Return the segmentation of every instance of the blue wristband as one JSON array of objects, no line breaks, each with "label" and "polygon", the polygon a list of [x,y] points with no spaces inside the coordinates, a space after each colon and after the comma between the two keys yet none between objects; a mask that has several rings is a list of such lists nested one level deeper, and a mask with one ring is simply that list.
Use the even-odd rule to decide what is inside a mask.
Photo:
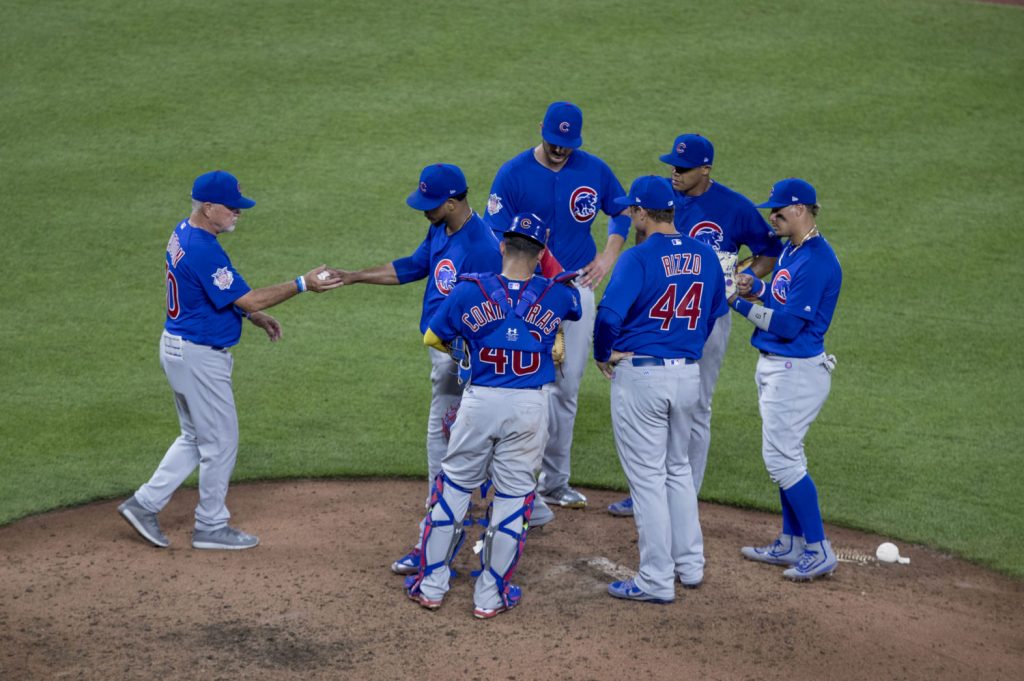
[{"label": "blue wristband", "polygon": [[297,287],[298,293],[301,293],[307,291],[307,288],[304,279],[301,275],[295,279],[295,283]]},{"label": "blue wristband", "polygon": [[732,304],[733,309],[745,317],[753,306],[753,304],[743,298],[737,297]]}]

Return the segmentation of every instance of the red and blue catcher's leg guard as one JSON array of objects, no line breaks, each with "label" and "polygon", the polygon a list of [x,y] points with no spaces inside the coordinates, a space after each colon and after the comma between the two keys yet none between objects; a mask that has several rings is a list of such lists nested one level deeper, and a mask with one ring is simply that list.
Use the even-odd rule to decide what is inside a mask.
[{"label": "red and blue catcher's leg guard", "polygon": [[507,495],[495,490],[495,499],[490,508],[491,515],[481,555],[481,579],[485,576],[493,578],[502,605],[507,608],[515,607],[521,595],[519,588],[511,584],[511,579],[516,570],[524,548],[536,493],[532,492],[525,496]]},{"label": "red and blue catcher's leg guard", "polygon": [[[406,589],[413,595],[420,593],[425,581],[434,582],[430,598],[437,598],[447,591],[450,566],[466,538],[462,521],[468,509],[472,490],[464,488],[451,481],[443,472],[436,476],[424,525],[418,573],[406,579]],[[445,573],[442,580],[432,580],[430,575],[443,568]]]}]

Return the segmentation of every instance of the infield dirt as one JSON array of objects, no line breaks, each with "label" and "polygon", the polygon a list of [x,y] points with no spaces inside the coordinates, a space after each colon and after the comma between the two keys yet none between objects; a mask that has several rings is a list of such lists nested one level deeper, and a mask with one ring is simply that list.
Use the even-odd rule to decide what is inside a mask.
[{"label": "infield dirt", "polygon": [[32,517],[0,529],[0,679],[479,679],[483,680],[688,679],[987,679],[1024,679],[1024,584],[930,549],[900,544],[911,565],[881,565],[873,560],[874,548],[886,538],[828,526],[827,530],[843,561],[833,577],[803,585],[783,580],[780,568],[744,561],[738,547],[773,537],[779,521],[772,515],[701,503],[708,565],[702,588],[678,591],[676,603],[664,606],[618,601],[606,596],[606,583],[636,568],[638,558],[633,520],[610,517],[603,509],[621,493],[586,490],[592,504],[584,511],[557,510],[554,523],[531,533],[516,581],[524,593],[521,606],[488,622],[473,619],[469,571],[479,566],[470,548],[480,532],[473,530],[456,563],[461,572],[440,611],[426,612],[403,596],[403,578],[389,572],[390,563],[410,548],[421,512],[426,483],[389,480],[297,481],[233,486],[228,499],[235,526],[261,536],[261,547],[241,552],[197,551],[188,546],[196,490],[180,490],[160,520],[173,545],[164,550],[148,547],[116,513],[117,500]]}]

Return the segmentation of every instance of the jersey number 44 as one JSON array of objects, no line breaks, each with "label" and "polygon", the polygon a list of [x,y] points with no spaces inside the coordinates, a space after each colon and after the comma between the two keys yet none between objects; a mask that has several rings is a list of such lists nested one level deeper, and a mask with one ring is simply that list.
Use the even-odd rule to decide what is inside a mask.
[{"label": "jersey number 44", "polygon": [[693,282],[681,297],[677,297],[677,287],[675,283],[669,284],[665,291],[649,311],[649,317],[661,321],[660,330],[669,330],[671,322],[674,318],[682,318],[687,320],[687,330],[693,330],[697,329],[701,312],[700,305],[703,288],[703,282]]}]

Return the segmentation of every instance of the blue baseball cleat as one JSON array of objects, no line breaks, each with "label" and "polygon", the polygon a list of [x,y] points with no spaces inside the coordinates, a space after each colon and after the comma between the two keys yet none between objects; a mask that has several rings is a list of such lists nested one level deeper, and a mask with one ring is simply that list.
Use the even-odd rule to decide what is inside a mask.
[{"label": "blue baseball cleat", "polygon": [[619,581],[611,583],[608,587],[608,594],[616,598],[660,604],[671,604],[675,599],[663,599],[657,598],[643,591],[635,585],[634,578],[624,581]]},{"label": "blue baseball cleat", "polygon": [[838,565],[837,557],[833,551],[828,540],[807,545],[798,562],[792,567],[783,572],[783,576],[794,581],[810,581],[816,578],[829,575],[834,572]]},{"label": "blue baseball cleat", "polygon": [[634,515],[633,502],[632,497],[626,497],[626,498],[612,504],[607,507],[608,513],[617,517],[630,517]]}]

